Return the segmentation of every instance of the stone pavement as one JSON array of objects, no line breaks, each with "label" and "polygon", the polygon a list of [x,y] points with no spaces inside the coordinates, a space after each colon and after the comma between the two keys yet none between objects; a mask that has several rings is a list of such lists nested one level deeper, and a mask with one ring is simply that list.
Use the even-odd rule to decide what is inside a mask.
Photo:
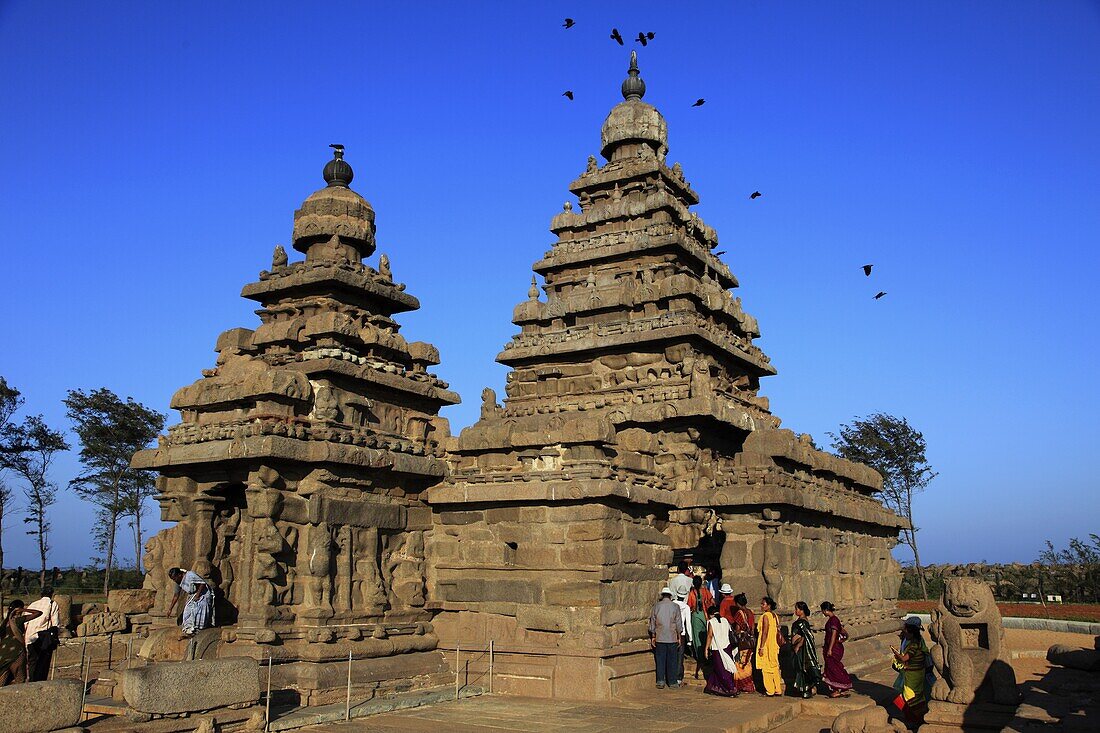
[{"label": "stone pavement", "polygon": [[700,684],[680,690],[656,690],[615,701],[573,702],[503,696],[484,697],[374,716],[369,718],[308,728],[309,733],[412,732],[499,733],[503,731],[565,731],[573,733],[601,733],[613,731],[691,731],[695,733],[761,733],[772,730],[782,733],[817,733],[827,731],[833,717],[843,710],[874,704],[870,698],[861,695],[845,700],[814,699],[803,712],[803,702],[795,697],[767,698],[760,695],[745,695],[736,699],[720,698],[704,694]]}]

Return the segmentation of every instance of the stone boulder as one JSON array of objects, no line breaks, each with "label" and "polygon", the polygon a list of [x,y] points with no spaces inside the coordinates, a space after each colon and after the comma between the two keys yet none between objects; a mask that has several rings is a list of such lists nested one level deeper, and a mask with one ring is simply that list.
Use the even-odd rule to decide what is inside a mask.
[{"label": "stone boulder", "polygon": [[124,670],[122,677],[123,696],[128,706],[139,713],[159,715],[174,715],[204,711],[229,706],[241,707],[256,704],[260,698],[259,663],[254,659],[243,657],[220,659],[156,663],[143,667]]},{"label": "stone boulder", "polygon": [[112,590],[108,593],[107,602],[107,608],[112,612],[133,615],[147,613],[152,607],[155,600],[155,590],[149,589],[127,589],[123,590]]},{"label": "stone boulder", "polygon": [[1050,647],[1046,656],[1047,662],[1064,667],[1088,671],[1100,671],[1100,652],[1087,649],[1058,644]]},{"label": "stone boulder", "polygon": [[72,595],[66,594],[55,594],[52,598],[58,607],[60,636],[64,637],[68,637],[72,636],[73,622],[73,616],[72,611],[73,603],[73,599]]},{"label": "stone boulder", "polygon": [[0,731],[7,733],[45,733],[73,727],[79,723],[81,715],[82,694],[81,683],[75,680],[57,680],[13,685],[0,688]]},{"label": "stone boulder", "polygon": [[125,614],[106,611],[99,613],[84,616],[82,623],[77,628],[77,636],[81,637],[126,631],[128,627],[128,620]]},{"label": "stone boulder", "polygon": [[831,733],[907,733],[908,729],[901,720],[890,719],[885,708],[876,705],[872,705],[864,708],[843,712],[834,719],[830,728]]}]

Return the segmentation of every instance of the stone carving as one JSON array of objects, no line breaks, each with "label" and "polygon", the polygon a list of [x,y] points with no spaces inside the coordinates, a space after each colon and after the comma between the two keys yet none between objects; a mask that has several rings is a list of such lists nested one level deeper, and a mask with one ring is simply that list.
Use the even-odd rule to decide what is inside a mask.
[{"label": "stone carving", "polygon": [[311,415],[313,419],[324,421],[335,422],[339,421],[340,416],[339,405],[332,387],[324,383],[318,383],[314,390],[314,406]]},{"label": "stone carving", "polygon": [[481,419],[491,418],[501,412],[501,408],[497,400],[497,395],[493,389],[487,387],[482,390]]},{"label": "stone carving", "polygon": [[380,614],[386,605],[387,595],[380,575],[379,564],[379,536],[377,528],[367,528],[359,531],[355,564],[353,595],[360,607],[370,615]]},{"label": "stone carving", "polygon": [[532,275],[531,285],[528,292],[528,297],[533,301],[539,301],[539,291],[536,277]]},{"label": "stone carving", "polygon": [[276,245],[273,253],[272,264],[272,270],[287,266],[288,262],[288,257],[286,252],[282,245]]},{"label": "stone carving", "polygon": [[76,635],[80,637],[127,631],[129,623],[125,614],[120,612],[104,611],[85,616],[77,629]]},{"label": "stone carving", "polygon": [[385,253],[380,255],[379,262],[379,273],[382,278],[387,281],[392,282],[393,280],[391,266],[389,258]]},{"label": "stone carving", "polygon": [[831,733],[907,733],[908,729],[903,720],[890,718],[886,709],[877,705],[871,705],[864,708],[842,712],[833,721],[830,727]]},{"label": "stone carving", "polygon": [[598,170],[598,165],[596,157],[593,155],[589,155],[587,159],[586,172],[588,174],[596,173]]},{"label": "stone carving", "polygon": [[939,678],[932,687],[932,699],[964,705],[976,701],[988,701],[1005,705],[1015,705],[1018,701],[1015,674],[1009,663],[1007,649],[1003,647],[1004,633],[1000,614],[989,586],[977,577],[954,577],[946,580],[939,605],[932,613],[930,633],[935,644],[930,651]]}]

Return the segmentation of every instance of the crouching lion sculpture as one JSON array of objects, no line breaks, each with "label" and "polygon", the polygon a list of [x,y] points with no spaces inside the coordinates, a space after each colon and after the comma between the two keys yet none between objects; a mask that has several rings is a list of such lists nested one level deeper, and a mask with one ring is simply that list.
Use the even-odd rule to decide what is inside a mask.
[{"label": "crouching lion sculpture", "polygon": [[976,700],[1014,706],[1018,701],[1015,676],[1003,644],[1004,634],[1001,617],[990,589],[981,579],[973,577],[947,578],[938,609],[932,610],[930,632],[934,645],[930,652],[938,677],[931,691],[931,699],[958,704],[970,704]]}]

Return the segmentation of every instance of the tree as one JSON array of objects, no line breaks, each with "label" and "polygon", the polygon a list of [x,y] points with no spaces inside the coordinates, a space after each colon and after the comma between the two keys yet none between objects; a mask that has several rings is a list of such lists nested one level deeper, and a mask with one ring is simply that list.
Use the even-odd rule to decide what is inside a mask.
[{"label": "tree", "polygon": [[135,529],[136,553],[140,570],[140,521],[146,498],[153,492],[153,478],[149,473],[130,468],[130,460],[136,452],[146,447],[157,437],[165,422],[165,416],[129,398],[124,401],[106,387],[94,391],[70,390],[64,402],[81,443],[80,458],[84,470],[69,485],[80,497],[96,505],[101,522],[96,529],[97,544],[105,553],[104,594],[109,590],[110,575],[115,562],[115,549],[119,519],[124,516],[132,516]]},{"label": "tree", "polygon": [[69,446],[62,433],[49,428],[41,415],[27,417],[21,425],[8,424],[5,430],[5,447],[2,466],[11,469],[26,482],[24,492],[28,501],[27,514],[23,521],[31,526],[27,533],[36,538],[41,562],[40,575],[40,585],[46,585],[47,556],[49,549],[48,535],[51,528],[48,511],[55,501],[57,488],[48,478],[49,468],[57,452],[68,450]]},{"label": "tree", "polygon": [[[11,418],[21,405],[23,401],[18,390],[9,386],[4,377],[0,376],[0,576],[2,576],[4,567],[3,536],[3,522],[11,502],[11,490],[3,480],[3,470],[6,465],[5,458],[15,452],[10,442],[12,436],[9,427]],[[5,608],[2,582],[0,582],[0,609]]]},{"label": "tree", "polygon": [[910,527],[901,530],[901,542],[911,548],[923,598],[928,599],[928,591],[917,543],[918,528],[913,519],[913,497],[924,489],[937,475],[925,458],[926,444],[924,436],[904,419],[883,413],[876,413],[864,419],[855,418],[850,425],[841,425],[838,434],[829,433],[836,454],[846,459],[866,464],[883,476],[882,498],[886,506],[908,521]]},{"label": "tree", "polygon": [[1086,603],[1094,603],[1100,600],[1100,535],[1090,533],[1088,542],[1075,538],[1070,539],[1067,548],[1058,551],[1049,540],[1046,544],[1048,548],[1040,553],[1038,565],[1041,572],[1048,574],[1053,587],[1042,589],[1054,591],[1063,596],[1065,600]]}]

